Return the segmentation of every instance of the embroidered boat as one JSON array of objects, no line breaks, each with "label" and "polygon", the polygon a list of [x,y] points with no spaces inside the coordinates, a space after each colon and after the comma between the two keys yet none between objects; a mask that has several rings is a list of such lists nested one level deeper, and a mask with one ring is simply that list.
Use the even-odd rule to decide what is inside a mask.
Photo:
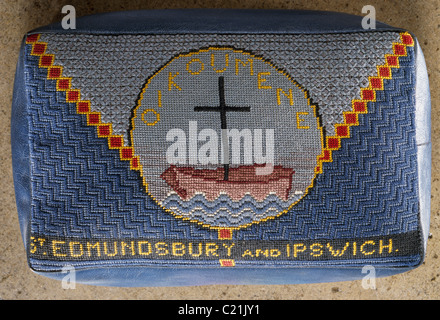
[{"label": "embroidered boat", "polygon": [[295,173],[293,169],[280,166],[274,166],[270,174],[257,174],[256,171],[259,167],[261,170],[264,165],[245,165],[233,168],[221,167],[214,169],[197,169],[190,167],[182,167],[171,165],[168,169],[163,172],[161,176],[182,199],[188,200],[198,193],[203,193],[207,200],[212,201],[218,198],[220,194],[224,193],[228,195],[232,200],[237,201],[241,199],[247,194],[249,194],[258,201],[262,201],[270,194],[275,194],[282,200],[287,200],[291,189],[292,179],[293,174]]}]

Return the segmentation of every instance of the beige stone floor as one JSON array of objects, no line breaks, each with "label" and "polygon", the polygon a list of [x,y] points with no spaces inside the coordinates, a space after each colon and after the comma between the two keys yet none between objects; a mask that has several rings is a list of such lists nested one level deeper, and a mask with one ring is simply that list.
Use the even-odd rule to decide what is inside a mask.
[{"label": "beige stone floor", "polygon": [[[270,1],[244,0],[236,1],[174,1],[170,0],[150,1],[117,1],[99,0],[95,1],[25,0],[0,0],[0,26],[2,30],[0,38],[0,227],[0,299],[217,299],[398,299],[440,299],[440,242],[440,217],[439,213],[440,185],[440,175],[438,171],[440,156],[438,149],[440,145],[439,133],[440,127],[440,91],[438,87],[440,83],[439,55],[440,39],[440,0],[362,1],[337,0],[301,1],[274,0]],[[337,11],[361,15],[363,5],[370,4],[376,7],[377,20],[412,31],[418,38],[424,52],[429,72],[432,101],[432,134],[433,138],[432,155],[432,196],[431,229],[432,236],[429,241],[426,261],[422,266],[409,272],[386,278],[377,279],[376,290],[364,290],[360,281],[296,285],[254,286],[218,285],[197,287],[155,288],[120,288],[98,287],[77,284],[74,290],[63,289],[60,282],[34,274],[28,269],[19,229],[15,203],[12,176],[10,138],[10,113],[14,74],[20,43],[23,35],[31,29],[61,20],[61,8],[66,4],[75,5],[77,16],[108,11],[163,8],[207,8],[212,7],[235,8],[302,9]]]}]

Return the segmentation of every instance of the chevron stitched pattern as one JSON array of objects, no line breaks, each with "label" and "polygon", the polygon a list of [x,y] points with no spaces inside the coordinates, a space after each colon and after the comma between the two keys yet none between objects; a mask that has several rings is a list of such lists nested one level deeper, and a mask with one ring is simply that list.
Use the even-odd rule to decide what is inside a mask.
[{"label": "chevron stitched pattern", "polygon": [[340,149],[334,153],[333,162],[325,163],[325,173],[317,177],[315,186],[305,198],[286,215],[273,221],[271,230],[252,227],[237,234],[238,239],[256,238],[260,237],[272,239],[287,238],[302,239],[306,233],[308,237],[317,239],[328,236],[337,238],[352,235],[362,236],[397,233],[418,229],[417,162],[414,121],[414,72],[413,49],[408,48],[408,57],[400,57],[400,68],[393,70],[392,80],[384,79],[384,90],[376,93],[376,102],[368,102],[368,113],[359,117],[359,126],[350,127],[352,138],[344,140]]},{"label": "chevron stitched pattern", "polygon": [[38,68],[38,58],[28,55],[30,61],[28,90],[32,104],[29,110],[32,119],[31,154],[33,164],[33,189],[38,191],[33,193],[33,215],[32,232],[51,235],[71,235],[89,237],[93,236],[110,237],[136,236],[165,237],[200,237],[207,238],[216,236],[216,232],[208,232],[161,214],[161,210],[146,196],[137,171],[130,170],[130,162],[119,160],[119,150],[109,150],[106,139],[97,138],[95,128],[87,125],[85,117],[76,114],[76,103],[66,103],[65,93],[56,90],[56,80],[40,81],[46,78],[46,71],[42,68]]},{"label": "chevron stitched pattern", "polygon": [[385,54],[385,64],[377,66],[377,75],[375,76],[369,77],[369,83],[368,87],[362,88],[360,92],[361,99],[352,100],[352,110],[350,111],[343,112],[344,117],[344,122],[335,124],[335,135],[327,136],[326,139],[326,147],[323,151],[323,155],[320,157],[320,161],[316,171],[322,173],[322,163],[332,161],[332,152],[339,149],[341,145],[341,139],[350,137],[350,128],[359,124],[358,118],[368,112],[367,104],[370,102],[375,101],[377,93],[384,89],[384,79],[391,79],[391,68],[399,68],[399,57],[406,56],[407,52],[405,48],[414,46],[414,41],[409,33],[402,33],[400,36],[401,42],[393,44],[393,54]]},{"label": "chevron stitched pattern", "polygon": [[[406,53],[398,58],[398,63],[382,81],[383,89],[375,92],[375,101],[368,101],[368,113],[358,117],[358,125],[350,127],[350,138],[341,139],[340,148],[332,153],[332,162],[323,162],[324,170],[316,179],[311,192],[289,212],[277,218],[230,233],[201,227],[188,221],[176,219],[156,205],[145,192],[139,172],[133,169],[133,162],[121,159],[120,148],[111,149],[106,135],[100,135],[96,129],[78,109],[75,99],[70,99],[65,91],[60,90],[58,81],[51,79],[48,68],[41,68],[41,58],[30,54],[34,47],[26,45],[26,60],[27,90],[29,97],[30,133],[33,194],[31,232],[35,234],[63,237],[111,238],[202,239],[212,239],[223,238],[241,240],[274,240],[319,239],[374,236],[396,234],[418,230],[417,173],[414,114],[414,48],[406,47]],[[234,260],[224,260],[225,266],[235,265]]]}]

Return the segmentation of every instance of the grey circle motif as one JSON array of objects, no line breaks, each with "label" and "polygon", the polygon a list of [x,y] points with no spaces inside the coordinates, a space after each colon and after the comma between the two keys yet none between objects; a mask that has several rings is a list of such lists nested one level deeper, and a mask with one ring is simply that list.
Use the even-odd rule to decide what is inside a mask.
[{"label": "grey circle motif", "polygon": [[317,173],[318,159],[323,150],[323,135],[314,106],[310,102],[306,92],[284,71],[276,67],[269,61],[245,51],[222,47],[212,47],[176,56],[147,80],[142,90],[131,120],[131,143],[142,167],[142,176],[149,195],[163,208],[177,217],[187,219],[212,227],[240,227],[275,217],[292,208],[309,190]]}]

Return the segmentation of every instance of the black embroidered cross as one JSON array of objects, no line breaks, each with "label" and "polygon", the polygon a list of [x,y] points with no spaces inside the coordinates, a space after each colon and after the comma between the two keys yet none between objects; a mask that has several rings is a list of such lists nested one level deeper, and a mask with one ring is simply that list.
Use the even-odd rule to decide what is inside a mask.
[{"label": "black embroidered cross", "polygon": [[[224,84],[224,77],[220,76],[218,80],[219,96],[219,107],[203,106],[198,106],[194,107],[194,111],[199,112],[203,111],[214,112],[220,112],[221,128],[223,134],[223,130],[227,129],[227,112],[250,112],[250,107],[233,107],[226,105],[225,101]],[[224,163],[224,180],[227,181],[229,174],[229,163]],[[225,148],[225,143],[228,144],[228,140],[224,141],[223,138],[224,143],[223,144],[223,150],[226,158],[228,159],[229,155],[226,154],[227,144]],[[229,160],[226,161],[229,162]]]}]

